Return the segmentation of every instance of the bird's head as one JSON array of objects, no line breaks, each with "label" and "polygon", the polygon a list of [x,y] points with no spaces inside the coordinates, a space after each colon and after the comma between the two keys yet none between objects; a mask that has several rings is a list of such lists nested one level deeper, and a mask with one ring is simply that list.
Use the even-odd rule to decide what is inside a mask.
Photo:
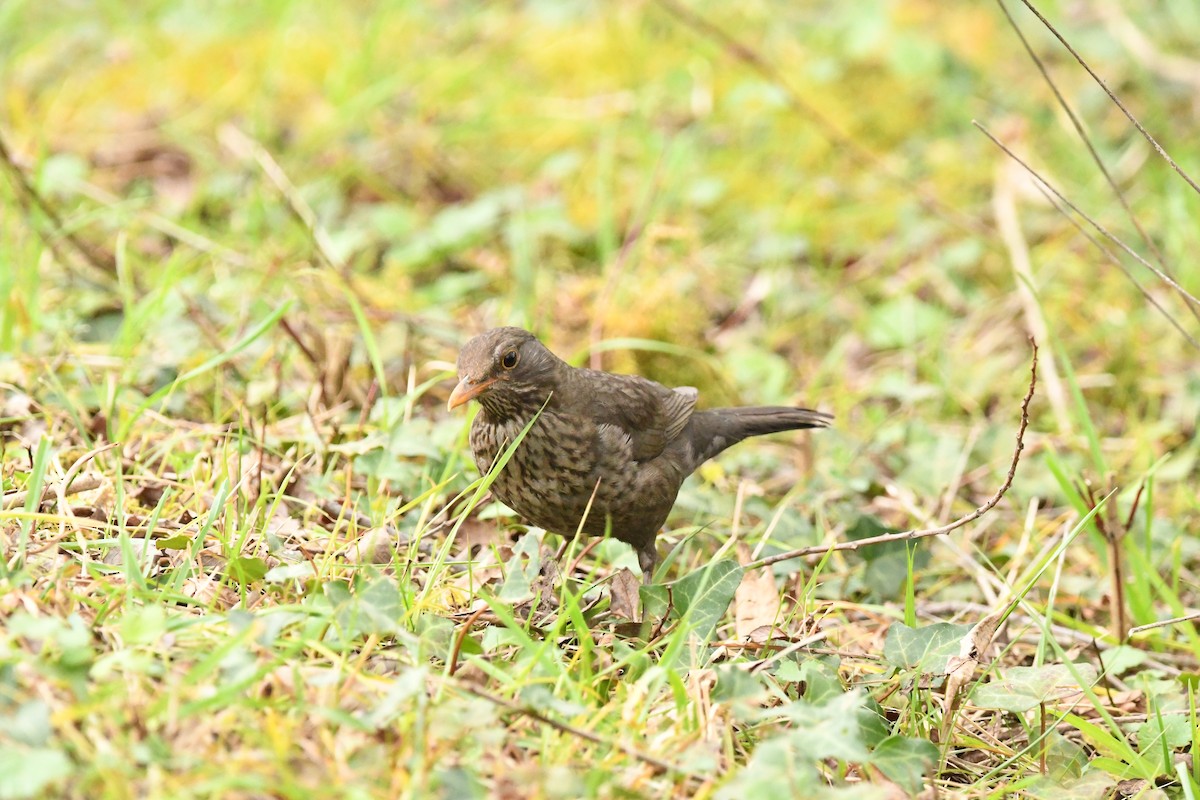
[{"label": "bird's head", "polygon": [[522,413],[533,414],[540,408],[557,386],[557,373],[565,364],[553,354],[532,334],[520,328],[503,327],[489,330],[469,340],[460,352],[457,364],[459,382],[449,397],[448,409],[453,409],[473,399],[478,401],[491,416],[502,419]]}]

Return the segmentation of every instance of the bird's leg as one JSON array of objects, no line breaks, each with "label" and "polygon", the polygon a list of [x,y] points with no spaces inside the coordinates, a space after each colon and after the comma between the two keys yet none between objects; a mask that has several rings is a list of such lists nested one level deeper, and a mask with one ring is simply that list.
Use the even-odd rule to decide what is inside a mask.
[{"label": "bird's leg", "polygon": [[643,573],[643,585],[650,585],[653,579],[654,570],[657,560],[657,552],[653,538],[649,543],[637,548],[639,563],[641,569]]}]

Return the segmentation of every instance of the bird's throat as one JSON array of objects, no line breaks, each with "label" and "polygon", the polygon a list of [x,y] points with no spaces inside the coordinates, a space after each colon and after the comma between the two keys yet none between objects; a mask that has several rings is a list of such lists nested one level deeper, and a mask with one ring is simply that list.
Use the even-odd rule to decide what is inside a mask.
[{"label": "bird's throat", "polygon": [[498,384],[493,389],[480,395],[478,399],[488,420],[495,424],[519,422],[523,425],[543,408],[553,393],[544,387],[514,384]]}]

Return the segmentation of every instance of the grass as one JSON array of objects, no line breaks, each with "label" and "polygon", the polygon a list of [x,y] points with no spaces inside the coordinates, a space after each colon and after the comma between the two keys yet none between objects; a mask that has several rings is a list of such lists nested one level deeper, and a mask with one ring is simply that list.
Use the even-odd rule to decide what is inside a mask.
[{"label": "grass", "polygon": [[[974,118],[1126,243],[1153,259],[998,6],[895,3],[378,4],[368,7],[269,2],[228,9],[188,3],[0,5],[0,135],[11,158],[0,186],[0,482],[0,797],[561,797],[1114,796],[1195,797],[1200,778],[1191,760],[1200,638],[1192,621],[1153,626],[1196,609],[1199,378],[1195,317],[1181,297],[1130,259],[1123,260],[1161,312],[970,123]],[[836,414],[834,429],[740,444],[686,483],[663,536],[657,584],[637,592],[633,551],[615,540],[565,542],[526,527],[491,499],[467,452],[468,416],[444,412],[458,346],[495,324],[525,324],[572,361],[700,388],[704,405],[802,403]],[[1190,175],[1199,175],[1193,86],[1162,55],[1188,59],[1194,4],[1171,0],[1115,20],[1054,2],[1038,6]],[[1010,9],[1180,285],[1196,293],[1200,201],[1021,4]],[[1028,384],[1029,332],[1036,332],[1042,361],[1021,463],[1003,500],[977,520],[942,536],[836,551],[834,544],[948,523],[977,509],[1003,485]],[[813,552],[754,568],[750,563],[807,547]],[[1153,49],[1129,49],[1133,25]]]}]

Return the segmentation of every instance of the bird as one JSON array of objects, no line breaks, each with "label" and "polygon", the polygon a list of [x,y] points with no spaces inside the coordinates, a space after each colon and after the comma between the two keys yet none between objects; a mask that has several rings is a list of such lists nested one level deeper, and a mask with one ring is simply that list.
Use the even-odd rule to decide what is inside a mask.
[{"label": "bird", "polygon": [[704,462],[748,437],[799,429],[829,427],[832,415],[799,407],[740,407],[697,410],[698,390],[690,386],[670,388],[643,377],[574,367],[552,353],[533,333],[517,327],[497,327],[473,337],[462,347],[457,362],[458,382],[447,400],[448,411],[475,400],[481,407],[470,428],[469,443],[477,469],[486,476],[523,430],[526,434],[493,479],[490,490],[529,524],[569,537],[579,532],[592,536],[611,535],[635,548],[645,584],[650,584],[657,561],[656,539],[671,510],[684,480]]}]

